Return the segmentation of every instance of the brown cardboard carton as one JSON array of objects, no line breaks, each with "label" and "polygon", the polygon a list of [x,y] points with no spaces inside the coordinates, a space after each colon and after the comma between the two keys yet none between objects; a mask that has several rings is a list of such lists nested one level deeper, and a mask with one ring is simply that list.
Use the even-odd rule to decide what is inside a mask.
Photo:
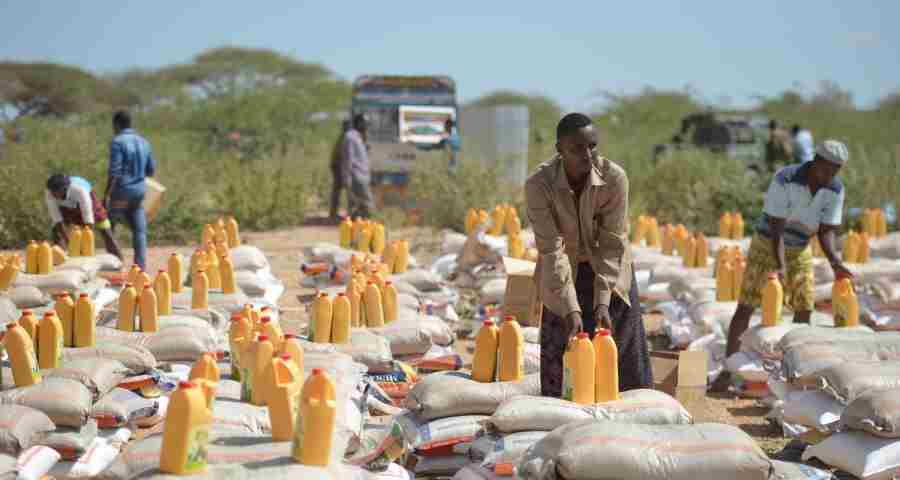
[{"label": "brown cardboard carton", "polygon": [[503,315],[514,315],[522,326],[540,326],[542,315],[542,305],[538,297],[538,291],[534,279],[535,262],[503,257],[503,262],[507,277],[507,283],[503,306]]}]

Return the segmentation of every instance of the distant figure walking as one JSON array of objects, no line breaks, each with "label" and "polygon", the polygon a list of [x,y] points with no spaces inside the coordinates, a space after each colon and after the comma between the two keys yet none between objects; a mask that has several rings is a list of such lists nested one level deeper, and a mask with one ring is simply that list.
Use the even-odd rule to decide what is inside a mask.
[{"label": "distant figure walking", "polygon": [[114,137],[110,146],[110,157],[108,169],[108,182],[103,204],[108,205],[113,230],[119,222],[126,222],[132,233],[132,240],[134,251],[134,263],[146,271],[147,239],[147,222],[143,204],[146,189],[145,178],[154,176],[156,167],[150,144],[133,129],[131,116],[126,111],[117,111],[113,117]]},{"label": "distant figure walking", "polygon": [[352,128],[345,133],[342,145],[341,166],[341,173],[343,177],[343,186],[349,191],[349,212],[351,217],[370,218],[374,203],[371,188],[371,181],[368,148],[366,144],[367,120],[363,114],[357,114],[353,117]]},{"label": "distant figure walking", "polygon": [[767,167],[770,173],[774,173],[784,166],[792,162],[793,156],[793,148],[791,136],[786,131],[779,127],[778,122],[774,119],[769,122],[769,138],[766,145],[766,152],[765,158]]},{"label": "distant figure walking", "polygon": [[815,152],[814,140],[810,130],[803,128],[800,124],[795,124],[792,128],[793,142],[793,155],[796,163],[803,163],[814,160]]},{"label": "distant figure walking", "polygon": [[[343,155],[343,144],[346,133],[351,129],[351,120],[343,120],[341,131],[333,147],[330,166],[333,179],[332,192],[331,191],[329,218],[337,221],[340,208],[341,193],[344,188],[344,176],[342,171]],[[349,201],[349,188],[348,190],[348,203]]]}]

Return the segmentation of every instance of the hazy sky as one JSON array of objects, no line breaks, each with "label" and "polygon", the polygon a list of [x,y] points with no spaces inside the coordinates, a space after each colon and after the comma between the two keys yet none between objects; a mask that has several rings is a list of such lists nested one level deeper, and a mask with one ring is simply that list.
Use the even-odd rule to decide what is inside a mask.
[{"label": "hazy sky", "polygon": [[364,73],[446,73],[455,78],[463,101],[502,87],[549,95],[570,109],[584,109],[593,102],[592,91],[634,92],[645,86],[679,89],[691,84],[706,100],[722,102],[727,96],[734,104],[746,104],[755,94],[772,95],[798,84],[809,89],[822,80],[831,80],[852,91],[858,104],[867,105],[900,87],[900,2],[886,1],[671,1],[463,1],[275,1],[235,2],[199,0],[187,1],[81,1],[7,0],[0,8],[0,59],[24,61],[49,60],[74,64],[101,72],[185,62],[206,48],[231,45],[276,49],[304,60],[321,62],[347,80]]}]

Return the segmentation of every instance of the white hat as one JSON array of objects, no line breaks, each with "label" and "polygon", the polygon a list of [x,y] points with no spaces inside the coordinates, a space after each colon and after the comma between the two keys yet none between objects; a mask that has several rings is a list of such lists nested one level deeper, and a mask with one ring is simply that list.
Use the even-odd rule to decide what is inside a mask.
[{"label": "white hat", "polygon": [[848,161],[849,154],[846,145],[838,140],[826,140],[816,147],[816,155],[820,156],[826,160],[837,165],[842,166]]}]

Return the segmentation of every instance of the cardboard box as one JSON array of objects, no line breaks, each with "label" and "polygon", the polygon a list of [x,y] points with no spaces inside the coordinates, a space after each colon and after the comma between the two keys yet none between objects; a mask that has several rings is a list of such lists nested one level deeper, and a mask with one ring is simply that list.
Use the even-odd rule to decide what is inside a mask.
[{"label": "cardboard box", "polygon": [[695,407],[696,403],[703,402],[706,396],[708,372],[707,366],[708,358],[706,351],[651,351],[649,355],[653,374],[654,389],[662,391],[671,395],[680,401],[688,411],[695,415],[699,413]]},{"label": "cardboard box", "polygon": [[535,262],[504,257],[503,262],[507,277],[507,282],[502,309],[504,315],[514,315],[521,325],[539,327],[541,322],[543,308],[538,296],[538,291],[534,279]]},{"label": "cardboard box", "polygon": [[166,190],[164,186],[152,178],[145,178],[146,191],[143,204],[147,221],[148,222],[152,221],[156,216],[161,206],[163,197]]}]

